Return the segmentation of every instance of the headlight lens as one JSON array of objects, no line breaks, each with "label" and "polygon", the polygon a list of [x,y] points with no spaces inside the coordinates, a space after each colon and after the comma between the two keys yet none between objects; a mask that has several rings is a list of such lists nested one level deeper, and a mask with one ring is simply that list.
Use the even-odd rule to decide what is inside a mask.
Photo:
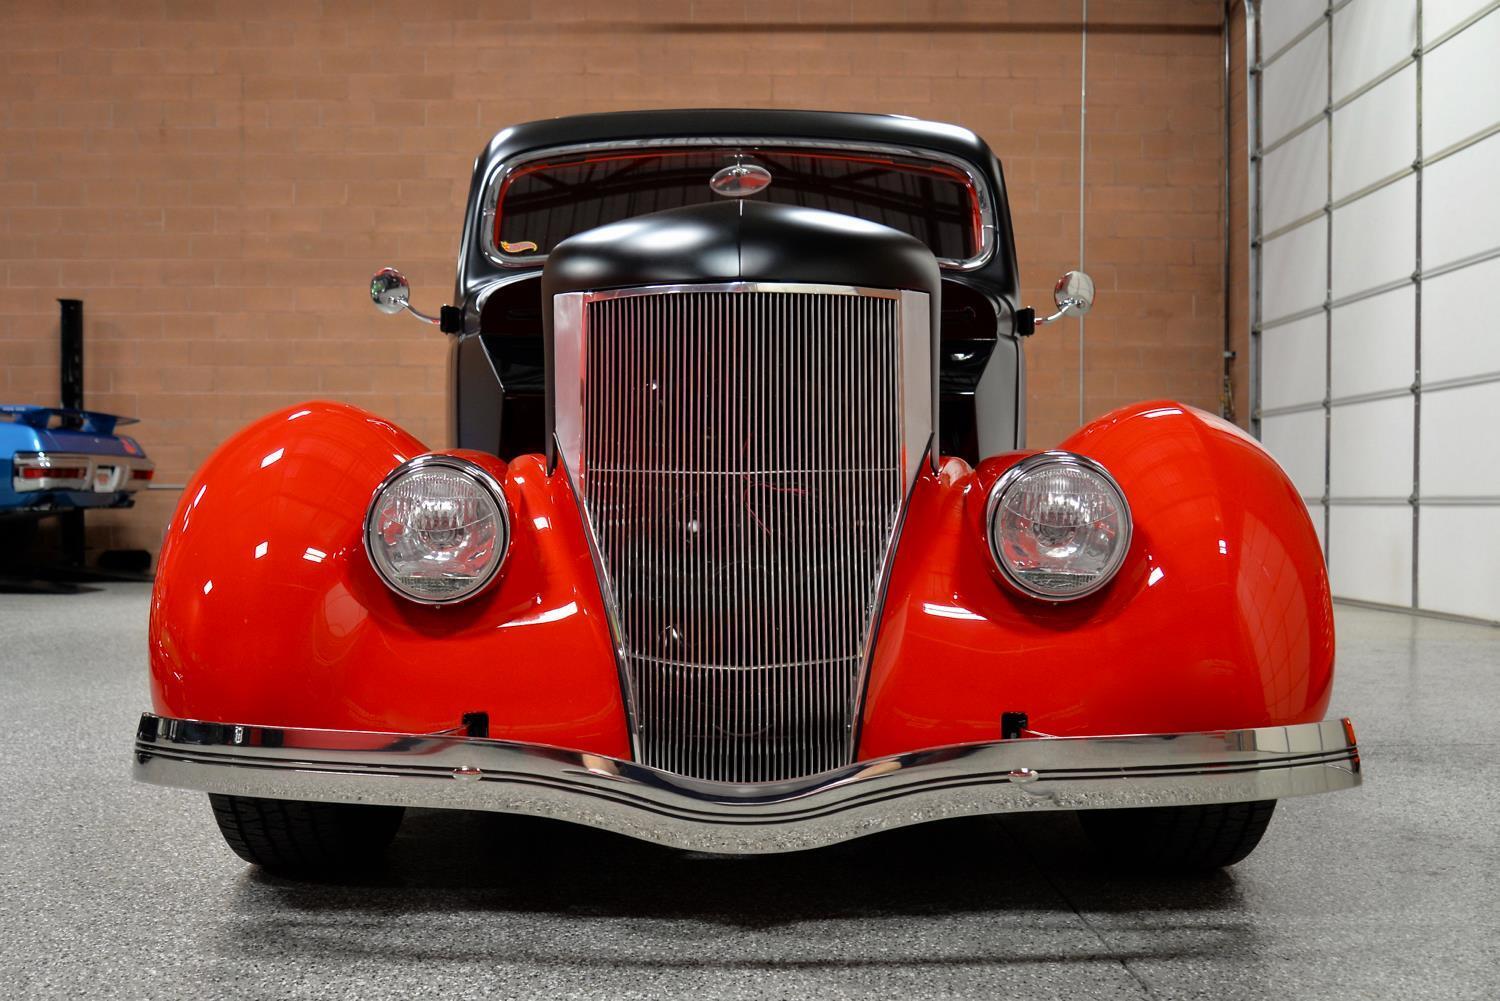
[{"label": "headlight lens", "polygon": [[1107,583],[1119,568],[1128,549],[1131,535],[1131,515],[1122,492],[1102,465],[1070,452],[1050,451],[1029,457],[1007,471],[992,488],[987,509],[990,552],[1002,575],[1013,585],[1030,595],[1056,601],[1082,597]]},{"label": "headlight lens", "polygon": [[365,546],[376,572],[392,589],[409,598],[426,603],[452,603],[474,595],[492,579],[504,561],[510,537],[509,515],[499,483],[486,471],[470,461],[448,456],[421,456],[394,471],[377,490],[366,519]]}]

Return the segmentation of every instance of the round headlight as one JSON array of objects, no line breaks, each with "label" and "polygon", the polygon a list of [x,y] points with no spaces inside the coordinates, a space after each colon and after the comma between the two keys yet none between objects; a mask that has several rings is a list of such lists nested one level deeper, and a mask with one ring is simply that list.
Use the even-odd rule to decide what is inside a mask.
[{"label": "round headlight", "polygon": [[463,459],[442,455],[418,457],[395,469],[376,490],[365,523],[365,547],[376,572],[393,590],[413,600],[433,604],[457,602],[478,593],[496,574],[504,561],[510,537],[508,512],[500,484],[480,466]]},{"label": "round headlight", "polygon": [[1092,460],[1070,452],[1048,451],[1023,459],[999,478],[991,490],[986,511],[991,555],[1004,578],[1026,594],[1056,602],[1082,597],[1107,583],[1120,567],[1131,541],[1131,516],[1124,496],[1106,469]]}]

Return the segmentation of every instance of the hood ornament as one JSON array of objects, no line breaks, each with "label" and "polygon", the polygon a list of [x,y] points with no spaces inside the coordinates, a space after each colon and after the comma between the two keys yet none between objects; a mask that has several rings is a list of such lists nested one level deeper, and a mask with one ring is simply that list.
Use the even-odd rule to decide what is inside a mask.
[{"label": "hood ornament", "polygon": [[722,168],[713,175],[709,183],[712,190],[719,195],[732,198],[743,198],[758,193],[771,183],[773,177],[768,170],[758,165],[737,163]]}]

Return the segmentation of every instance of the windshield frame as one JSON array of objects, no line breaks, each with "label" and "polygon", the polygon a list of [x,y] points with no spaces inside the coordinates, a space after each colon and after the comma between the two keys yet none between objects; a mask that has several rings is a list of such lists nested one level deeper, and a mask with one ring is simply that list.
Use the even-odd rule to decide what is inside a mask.
[{"label": "windshield frame", "polygon": [[959,171],[965,179],[979,208],[979,252],[965,259],[936,258],[943,270],[966,272],[984,267],[995,254],[996,228],[993,197],[983,172],[975,165],[953,155],[916,147],[889,144],[841,141],[807,138],[756,136],[681,136],[621,140],[548,147],[517,155],[495,165],[485,183],[479,222],[481,248],[487,260],[506,269],[537,268],[545,262],[547,254],[510,255],[497,246],[495,222],[499,199],[510,179],[518,172],[539,161],[600,153],[699,147],[719,147],[751,153],[757,148],[800,150],[815,154],[823,150],[833,155],[874,154],[927,162]]}]

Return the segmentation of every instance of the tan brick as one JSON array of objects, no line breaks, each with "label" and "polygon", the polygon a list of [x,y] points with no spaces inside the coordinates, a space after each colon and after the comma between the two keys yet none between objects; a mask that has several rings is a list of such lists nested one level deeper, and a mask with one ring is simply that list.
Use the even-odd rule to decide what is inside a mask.
[{"label": "tan brick", "polygon": [[[1076,5],[1020,0],[620,0],[437,0],[401,10],[399,46],[386,19],[355,0],[267,0],[252,19],[208,0],[119,0],[74,18],[65,5],[33,4],[0,35],[0,286],[0,389],[11,399],[55,394],[55,294],[83,293],[90,309],[91,399],[141,414],[140,437],[179,482],[245,420],[313,395],[351,400],[440,443],[447,341],[414,324],[372,314],[363,289],[372,268],[387,260],[407,270],[425,303],[447,298],[473,155],[500,126],[577,111],[684,105],[765,105],[895,111],[964,124],[984,134],[1005,161],[1027,304],[1048,302],[1053,275],[1077,264],[1078,35],[1070,30],[1014,30],[1077,18]],[[1123,0],[1091,6],[1090,20],[1132,26],[1090,35],[1087,263],[1102,293],[1087,329],[1087,410],[1091,415],[1141,394],[1215,403],[1223,314],[1218,3]],[[1027,343],[1031,443],[1059,442],[1078,423],[1076,329],[1049,328]],[[154,547],[175,499],[155,496],[135,511],[110,514],[98,533]],[[1244,254],[1233,244],[1232,333],[1245,344]],[[1243,157],[1243,86],[1234,80],[1232,147]],[[1236,161],[1233,229],[1243,244],[1245,174]],[[1243,33],[1230,52],[1243,61]]]}]

